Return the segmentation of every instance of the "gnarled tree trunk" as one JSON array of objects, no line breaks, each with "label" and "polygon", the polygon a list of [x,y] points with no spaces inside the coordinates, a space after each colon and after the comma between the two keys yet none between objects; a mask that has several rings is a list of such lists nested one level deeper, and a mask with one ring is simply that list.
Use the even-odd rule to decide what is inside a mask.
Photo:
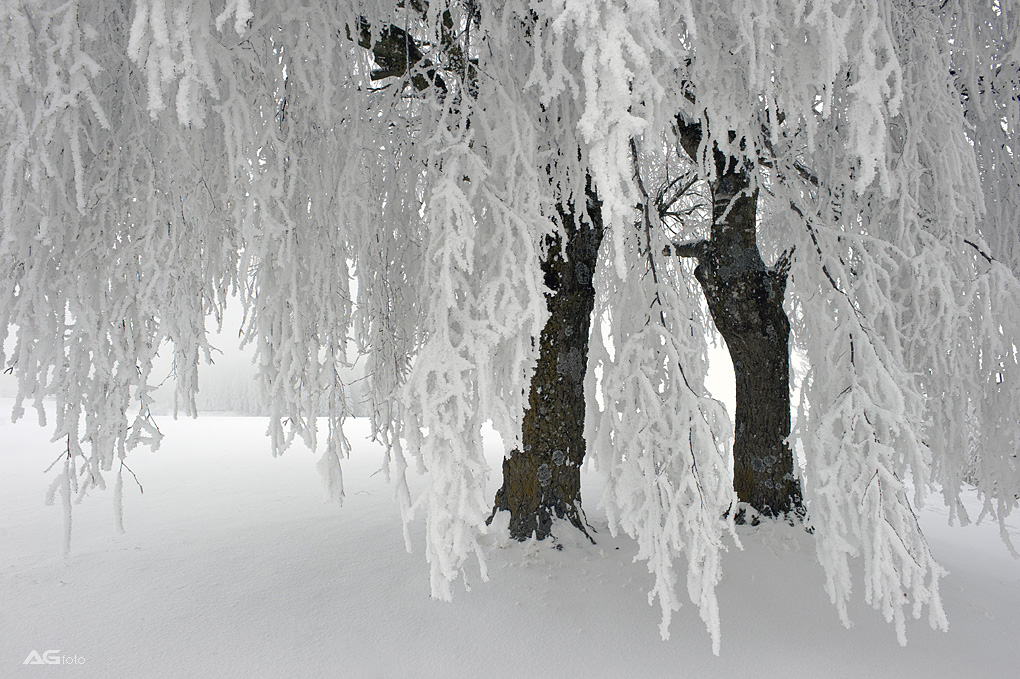
[{"label": "gnarled tree trunk", "polygon": [[[787,442],[791,427],[791,407],[789,377],[789,347],[790,325],[783,306],[787,272],[785,262],[770,270],[765,267],[755,240],[757,192],[737,197],[731,207],[729,202],[749,185],[745,173],[733,173],[723,176],[713,189],[713,223],[711,239],[706,246],[695,273],[704,290],[713,319],[726,342],[734,368],[736,403],[733,451],[734,463],[734,487],[739,499],[767,517],[803,513],[801,493],[794,466],[793,454]],[[721,219],[728,206],[729,210],[725,220]]]},{"label": "gnarled tree trunk", "polygon": [[[678,254],[698,258],[695,275],[703,289],[713,320],[725,341],[734,367],[736,404],[734,419],[734,488],[739,499],[764,516],[803,516],[804,508],[792,450],[786,441],[791,431],[791,403],[789,379],[790,323],[783,306],[789,262],[784,255],[773,269],[766,269],[756,242],[757,191],[752,191],[747,171],[716,150],[717,179],[712,183],[712,223],[710,240],[678,246]],[[693,158],[700,140],[700,127],[681,122],[681,142]]]},{"label": "gnarled tree trunk", "polygon": [[529,406],[524,415],[522,436],[523,450],[515,450],[503,461],[503,484],[496,495],[493,513],[504,510],[510,512],[510,533],[516,540],[548,538],[554,517],[565,518],[587,535],[580,498],[580,469],[585,453],[583,433],[585,410],[583,383],[587,366],[590,319],[594,304],[593,274],[603,231],[600,208],[592,188],[588,188],[586,208],[579,210],[573,205],[559,205],[557,211],[566,238],[557,238],[550,244],[542,266],[546,286],[553,292],[546,296],[550,316],[541,334],[539,359],[530,386]]}]

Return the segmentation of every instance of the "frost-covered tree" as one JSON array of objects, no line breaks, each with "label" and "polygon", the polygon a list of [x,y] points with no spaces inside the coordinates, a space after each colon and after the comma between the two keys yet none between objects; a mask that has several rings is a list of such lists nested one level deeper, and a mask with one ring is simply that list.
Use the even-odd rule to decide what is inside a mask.
[{"label": "frost-covered tree", "polygon": [[[680,569],[718,648],[719,624],[715,593],[742,458],[727,415],[703,390],[710,314],[725,335],[726,308],[703,311],[701,288],[713,272],[661,254],[672,243],[729,246],[716,228],[742,213],[739,253],[757,249],[752,271],[788,273],[768,287],[773,310],[781,295],[795,349],[808,365],[790,438],[783,481],[800,487],[830,595],[845,621],[853,558],[864,563],[864,596],[904,633],[907,612],[945,626],[937,587],[942,574],[914,520],[913,508],[937,491],[961,521],[964,484],[977,487],[989,515],[1002,518],[1017,505],[1018,294],[1017,151],[1019,8],[1011,1],[596,0],[258,2],[244,0],[11,0],[0,17],[0,324],[20,386],[16,416],[27,402],[56,398],[55,438],[66,441],[68,455],[52,490],[67,505],[120,469],[131,446],[160,437],[148,412],[156,351],[172,351],[181,409],[193,413],[198,361],[210,351],[203,321],[236,292],[245,308],[245,339],[254,345],[275,451],[298,436],[324,451],[320,467],[332,493],[340,498],[347,400],[340,376],[351,340],[368,354],[373,422],[406,515],[424,514],[433,594],[446,599],[474,556],[486,578],[481,542],[490,513],[480,427],[490,419],[509,450],[523,451],[531,378],[560,366],[540,362],[541,335],[555,306],[549,263],[577,267],[568,242],[579,222],[602,228],[586,378],[586,443],[608,482],[604,502],[611,526],[634,535],[652,571],[666,635]],[[678,120],[700,131],[692,163],[715,200],[707,218],[687,220],[677,234],[664,227],[652,195]],[[424,491],[412,498],[404,477],[412,464],[427,473]]]},{"label": "frost-covered tree", "polygon": [[[725,340],[732,362],[736,382],[733,449],[735,493],[755,512],[768,516],[803,516],[804,507],[791,444],[790,325],[784,306],[790,253],[784,253],[770,269],[765,266],[757,241],[760,190],[753,185],[751,171],[743,160],[712,149],[713,179],[706,184],[710,202],[709,239],[674,244],[678,255],[698,260],[694,274],[703,290],[716,328]],[[700,123],[689,123],[678,116],[677,133],[680,146],[691,160],[696,159],[701,142]],[[739,510],[735,518],[745,520]]]},{"label": "frost-covered tree", "polygon": [[[503,464],[503,484],[497,492],[490,522],[499,511],[508,511],[510,534],[519,540],[550,537],[554,518],[566,519],[587,535],[581,506],[580,471],[587,450],[584,438],[584,382],[594,290],[592,280],[603,232],[597,194],[588,176],[581,205],[561,192],[554,167],[562,164],[564,149],[549,147],[546,171],[549,175],[550,190],[557,199],[550,218],[560,228],[545,237],[540,263],[542,271],[548,317],[537,341],[538,357],[528,390],[528,400],[522,423],[521,445],[508,452]],[[362,15],[358,27],[358,45],[371,51],[374,65],[371,79],[381,81],[395,78],[417,97],[429,90],[443,98],[451,94],[445,80],[454,77],[428,58],[423,50],[421,32],[391,24],[374,33],[371,21]],[[440,48],[445,58],[465,53],[460,41],[454,38],[452,14],[446,12]],[[414,25],[420,27],[426,8],[425,4],[412,4]],[[469,73],[469,90],[477,90],[477,69]],[[542,110],[539,125],[550,125],[550,113]]]},{"label": "frost-covered tree", "polygon": [[528,389],[529,401],[522,422],[522,447],[511,451],[502,463],[503,483],[496,495],[493,512],[506,511],[510,513],[510,534],[518,540],[550,537],[554,518],[566,519],[588,536],[581,504],[581,469],[587,450],[584,434],[585,406],[584,384],[587,366],[591,318],[596,298],[593,278],[603,234],[600,207],[596,194],[589,182],[582,203],[556,203],[555,221],[562,231],[547,239],[545,252],[541,260],[549,315],[538,341],[539,355]]}]

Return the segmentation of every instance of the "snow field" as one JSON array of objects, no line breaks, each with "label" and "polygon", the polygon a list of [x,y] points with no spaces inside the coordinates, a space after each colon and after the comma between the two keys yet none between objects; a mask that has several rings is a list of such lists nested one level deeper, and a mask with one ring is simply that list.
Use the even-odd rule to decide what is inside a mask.
[{"label": "snow field", "polygon": [[[499,522],[485,539],[490,582],[470,577],[470,592],[456,584],[452,604],[430,599],[421,520],[412,527],[415,553],[406,553],[393,491],[376,472],[382,450],[365,440],[367,422],[354,420],[347,431],[355,452],[345,467],[347,497],[343,508],[324,502],[314,456],[297,446],[274,460],[264,435],[267,419],[206,415],[197,420],[157,420],[166,437],[159,451],[136,450],[128,461],[146,491],[141,495],[129,475],[125,480],[125,535],[116,533],[112,491],[94,493],[74,509],[72,552],[62,555],[62,510],[42,505],[49,477],[41,473],[62,450],[30,419],[0,429],[0,677],[195,678],[264,677],[664,677],[1012,677],[1020,666],[1020,568],[999,541],[996,525],[948,527],[945,511],[930,506],[920,513],[933,552],[950,572],[941,588],[950,632],[933,632],[923,620],[908,623],[908,647],[898,646],[893,628],[855,594],[849,610],[855,626],[844,630],[822,587],[824,578],[808,534],[781,524],[740,529],[744,551],[731,547],[723,559],[724,576],[718,590],[722,622],[722,654],[717,658],[695,607],[687,603],[674,617],[668,643],[658,638],[659,610],[646,600],[653,581],[644,564],[632,562],[637,546],[627,537],[612,538],[597,504],[603,484],[592,470],[585,470],[586,508],[599,544],[593,546],[565,525],[558,532],[560,545],[514,543]],[[32,650],[84,658],[84,663],[59,666],[23,665]],[[497,476],[501,444],[492,432],[486,438],[486,455]]]}]

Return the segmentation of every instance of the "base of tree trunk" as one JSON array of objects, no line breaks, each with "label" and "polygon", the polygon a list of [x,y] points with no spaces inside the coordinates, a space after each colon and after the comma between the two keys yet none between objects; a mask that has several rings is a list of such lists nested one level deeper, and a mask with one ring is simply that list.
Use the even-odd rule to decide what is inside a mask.
[{"label": "base of tree trunk", "polygon": [[[739,502],[732,508],[734,523],[740,525],[758,526],[765,520],[782,520],[792,527],[804,523],[806,516],[803,506],[797,507],[790,511],[773,516],[763,514],[747,503]],[[813,534],[813,528],[807,527],[807,532]],[[730,512],[728,512],[723,516],[728,516]]]},{"label": "base of tree trunk", "polygon": [[[491,523],[497,512],[506,511],[510,513],[509,531],[513,539],[524,541],[532,538],[542,540],[552,536],[552,527],[555,519],[567,520],[594,544],[580,501],[580,468],[576,466],[560,466],[556,486],[552,484],[553,466],[543,460],[543,454],[531,455],[515,450],[503,463],[504,484],[496,494],[493,512],[486,523]],[[513,488],[513,492],[507,492],[507,488]],[[571,503],[567,498],[575,498]]]}]

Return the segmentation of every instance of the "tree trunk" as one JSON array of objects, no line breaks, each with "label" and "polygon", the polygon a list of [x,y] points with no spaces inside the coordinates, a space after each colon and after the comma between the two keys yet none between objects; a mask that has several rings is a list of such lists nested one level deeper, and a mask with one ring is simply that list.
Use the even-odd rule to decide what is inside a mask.
[{"label": "tree trunk", "polygon": [[541,334],[539,358],[531,383],[528,409],[524,413],[522,437],[524,450],[515,450],[503,461],[503,485],[496,494],[493,512],[510,511],[510,533],[517,540],[549,538],[554,517],[565,518],[587,535],[580,497],[580,469],[585,453],[583,433],[585,409],[583,383],[587,365],[590,318],[594,304],[592,277],[603,232],[600,209],[593,189],[588,188],[586,209],[579,211],[572,205],[559,205],[557,210],[565,235],[565,245],[559,237],[550,242],[545,260],[542,264],[546,285],[552,292],[546,295],[550,316]]},{"label": "tree trunk", "polygon": [[783,306],[788,266],[785,256],[773,270],[766,269],[756,242],[757,192],[749,191],[749,178],[744,170],[731,171],[719,163],[719,180],[712,184],[713,222],[710,240],[685,249],[700,260],[694,274],[703,287],[714,322],[725,340],[733,363],[736,385],[736,404],[733,452],[734,460],[734,487],[739,499],[764,516],[803,515],[803,503],[792,452],[787,442],[791,426],[791,407],[789,383],[789,345],[790,325]]}]

